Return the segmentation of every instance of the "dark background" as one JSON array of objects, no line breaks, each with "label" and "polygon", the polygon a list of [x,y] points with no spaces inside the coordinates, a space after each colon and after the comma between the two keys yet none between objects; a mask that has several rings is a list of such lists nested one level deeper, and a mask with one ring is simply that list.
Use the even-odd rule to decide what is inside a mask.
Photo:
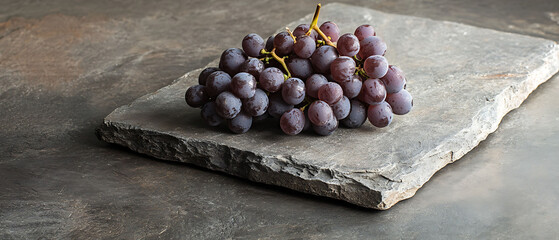
[{"label": "dark background", "polygon": [[[387,211],[377,211],[255,183],[186,165],[159,161],[97,140],[93,131],[113,109],[169,84],[176,78],[217,58],[224,49],[239,46],[244,35],[254,32],[266,37],[282,26],[313,12],[316,1],[85,1],[53,0],[49,1],[0,1],[0,239],[75,238],[185,238],[189,239],[212,238],[289,238],[312,239],[415,238],[424,239],[485,238],[550,239],[559,235],[559,121],[559,80],[556,76],[538,88],[522,105],[504,118],[498,130],[465,157],[436,174],[412,199],[404,201]],[[463,1],[396,0],[364,1],[341,1],[387,12],[465,23],[487,28],[559,40],[559,1],[485,0]]]}]

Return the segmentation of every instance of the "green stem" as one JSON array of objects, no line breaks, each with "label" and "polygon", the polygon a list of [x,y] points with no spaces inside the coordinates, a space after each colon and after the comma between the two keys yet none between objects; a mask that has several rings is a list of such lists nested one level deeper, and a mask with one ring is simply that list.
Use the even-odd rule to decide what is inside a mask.
[{"label": "green stem", "polygon": [[286,28],[287,33],[288,32],[292,39],[293,39],[294,43],[296,43],[296,38],[293,34],[291,30],[287,27]]},{"label": "green stem", "polygon": [[307,33],[306,33],[309,37],[313,29],[322,37],[326,44],[336,48],[336,45],[332,42],[331,42],[330,38],[325,35],[319,28],[317,24],[319,15],[320,13],[321,5],[319,2],[315,11],[311,24]]},{"label": "green stem", "polygon": [[261,50],[261,52],[262,54],[271,55],[274,59],[280,63],[287,73],[287,78],[285,79],[291,78],[291,74],[287,67],[284,59],[288,57],[286,56],[282,58],[278,56],[275,52],[275,47],[273,50],[269,52],[264,49]]},{"label": "green stem", "polygon": [[317,25],[318,19],[320,12],[321,4],[319,3],[316,8],[311,24],[307,33],[305,34],[308,36],[310,36],[311,33],[313,28]]}]

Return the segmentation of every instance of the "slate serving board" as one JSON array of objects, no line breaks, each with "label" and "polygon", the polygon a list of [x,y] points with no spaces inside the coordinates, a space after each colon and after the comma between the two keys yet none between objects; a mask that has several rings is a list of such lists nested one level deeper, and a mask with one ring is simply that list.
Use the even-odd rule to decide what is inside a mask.
[{"label": "slate serving board", "polygon": [[[403,69],[407,77],[407,88],[414,98],[414,107],[408,115],[396,116],[390,127],[378,129],[367,123],[359,129],[338,129],[332,136],[322,137],[309,133],[286,137],[273,121],[257,124],[246,134],[236,135],[222,128],[207,127],[200,117],[199,110],[188,107],[184,100],[184,93],[188,86],[196,84],[200,69],[187,73],[172,84],[155,92],[139,98],[130,104],[116,109],[104,119],[104,123],[97,130],[98,137],[105,141],[125,146],[135,151],[161,159],[189,163],[255,181],[284,187],[307,193],[338,199],[369,208],[388,209],[401,200],[409,198],[442,167],[459,159],[476,146],[497,128],[504,115],[521,104],[536,87],[550,78],[559,68],[559,46],[553,41],[521,35],[502,32],[455,23],[385,13],[365,8],[335,3],[323,6],[319,22],[330,20],[337,23],[342,33],[351,32],[361,24],[372,24],[388,46],[386,56],[390,63]],[[300,23],[310,23],[313,14],[287,25],[292,29]],[[218,66],[215,60],[207,66]]]}]

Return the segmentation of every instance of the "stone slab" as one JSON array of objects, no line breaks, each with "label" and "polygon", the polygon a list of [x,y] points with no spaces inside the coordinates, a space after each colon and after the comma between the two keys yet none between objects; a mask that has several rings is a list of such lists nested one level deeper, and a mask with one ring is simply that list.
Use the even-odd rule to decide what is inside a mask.
[{"label": "stone slab", "polygon": [[[559,70],[559,47],[554,41],[491,30],[455,23],[392,14],[341,4],[329,4],[322,8],[320,21],[331,20],[336,22],[343,32],[352,32],[359,24],[371,23],[388,45],[387,58],[391,64],[400,66],[407,75],[407,88],[414,97],[414,109],[408,115],[396,116],[389,128],[377,129],[368,124],[358,129],[339,129],[330,137],[321,137],[311,134],[292,136],[283,135],[278,127],[265,123],[255,126],[247,134],[235,135],[224,129],[206,127],[199,116],[199,110],[190,108],[184,102],[184,92],[188,86],[196,83],[200,69],[187,73],[172,84],[115,110],[105,118],[104,123],[97,130],[98,137],[105,141],[125,146],[135,151],[161,159],[189,163],[255,181],[284,187],[307,193],[338,199],[368,208],[387,209],[399,201],[409,198],[440,169],[465,155],[495,130],[506,113],[519,106],[536,87]],[[287,25],[293,29],[297,24],[310,22],[311,15]],[[216,66],[216,60],[208,65]]]}]

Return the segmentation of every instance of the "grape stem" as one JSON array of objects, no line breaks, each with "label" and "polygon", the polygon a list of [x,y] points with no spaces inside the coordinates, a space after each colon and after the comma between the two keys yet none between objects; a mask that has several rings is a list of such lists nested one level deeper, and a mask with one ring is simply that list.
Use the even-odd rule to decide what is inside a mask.
[{"label": "grape stem", "polygon": [[308,37],[314,29],[323,39],[326,43],[326,44],[336,48],[336,45],[332,42],[331,42],[330,38],[323,33],[319,28],[317,24],[319,15],[320,13],[321,5],[319,2],[316,9],[310,26],[309,29],[306,34]]},{"label": "grape stem", "polygon": [[304,105],[301,107],[299,109],[304,112],[305,108],[309,106],[313,101],[308,97],[304,97],[306,98],[303,100]]},{"label": "grape stem", "polygon": [[365,78],[369,78],[368,77],[366,73],[363,68],[357,67],[356,69],[356,73],[361,76]]},{"label": "grape stem", "polygon": [[272,55],[273,58],[280,63],[287,73],[287,76],[284,78],[286,79],[291,78],[291,74],[287,67],[284,59],[288,57],[287,56],[283,57],[284,58],[278,56],[275,52],[276,49],[275,48],[271,51],[269,52],[264,49],[261,50],[262,55],[263,54],[267,54]]},{"label": "grape stem", "polygon": [[296,38],[293,34],[291,30],[287,27],[286,28],[287,33],[288,32],[292,39],[293,39],[294,43],[296,43]]}]

